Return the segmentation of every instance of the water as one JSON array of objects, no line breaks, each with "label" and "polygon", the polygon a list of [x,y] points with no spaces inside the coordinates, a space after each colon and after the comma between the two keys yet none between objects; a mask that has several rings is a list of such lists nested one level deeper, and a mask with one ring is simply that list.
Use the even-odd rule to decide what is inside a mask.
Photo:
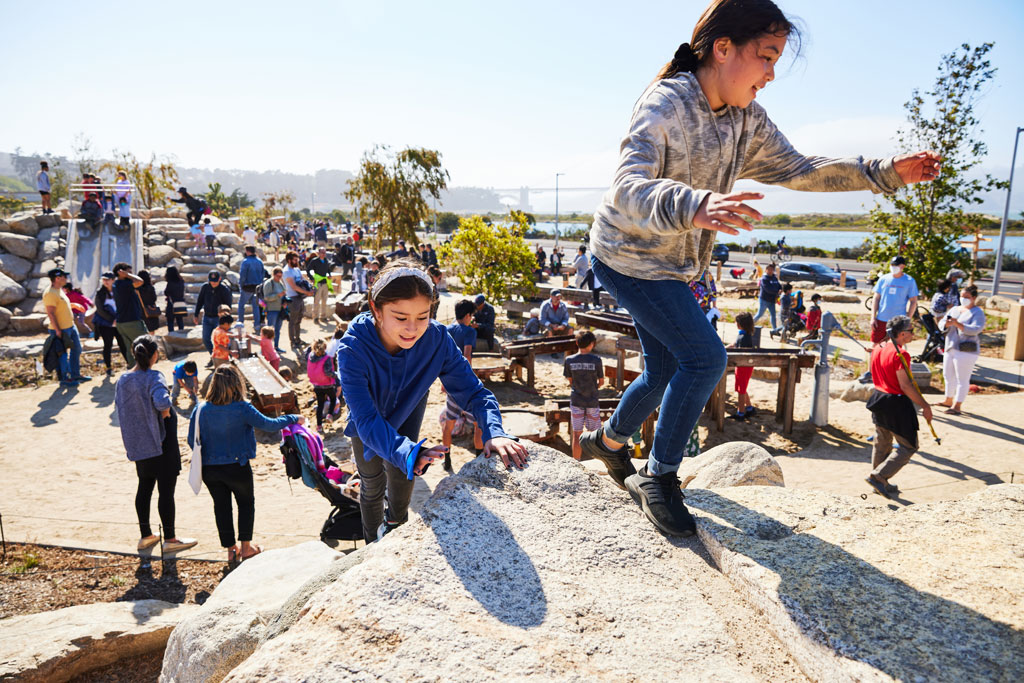
[{"label": "water", "polygon": [[[859,247],[872,234],[867,231],[843,230],[794,230],[772,229],[755,229],[737,236],[721,235],[718,241],[727,243],[731,242],[747,245],[751,238],[769,242],[773,244],[784,236],[788,246],[815,247],[831,251],[841,248]],[[1024,236],[1006,236],[1004,253],[1014,253],[1019,257],[1024,255]],[[563,236],[567,230],[575,230],[586,226],[581,223],[567,223],[559,222],[559,228]],[[554,222],[538,222],[535,228],[553,234],[554,230]],[[991,240],[982,247],[995,249],[998,243],[998,235],[990,235]]]}]

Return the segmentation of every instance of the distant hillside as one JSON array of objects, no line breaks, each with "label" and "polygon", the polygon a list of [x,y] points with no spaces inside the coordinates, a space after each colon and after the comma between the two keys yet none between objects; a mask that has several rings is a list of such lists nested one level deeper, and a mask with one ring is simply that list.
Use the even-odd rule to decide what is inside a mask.
[{"label": "distant hillside", "polygon": [[35,188],[18,178],[6,175],[0,175],[0,191],[5,192],[31,192]]}]

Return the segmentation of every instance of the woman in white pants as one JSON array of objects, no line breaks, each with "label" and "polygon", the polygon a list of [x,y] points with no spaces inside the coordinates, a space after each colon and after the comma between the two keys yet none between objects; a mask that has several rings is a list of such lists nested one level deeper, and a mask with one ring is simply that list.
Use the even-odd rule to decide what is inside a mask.
[{"label": "woman in white pants", "polygon": [[945,401],[936,405],[947,407],[946,413],[960,416],[962,404],[968,393],[973,368],[980,354],[980,333],[984,329],[986,321],[984,312],[975,305],[978,290],[976,286],[972,285],[960,290],[960,304],[950,309],[940,323],[940,327],[946,331],[945,355],[943,366],[943,372],[945,384]]}]

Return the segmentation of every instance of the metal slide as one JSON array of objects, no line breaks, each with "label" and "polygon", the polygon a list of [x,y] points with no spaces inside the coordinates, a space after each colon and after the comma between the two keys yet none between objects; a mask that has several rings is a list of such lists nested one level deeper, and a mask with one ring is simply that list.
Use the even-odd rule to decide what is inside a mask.
[{"label": "metal slide", "polygon": [[68,234],[66,244],[65,268],[70,274],[70,282],[87,296],[92,297],[99,288],[102,273],[111,270],[117,262],[128,262],[136,273],[143,267],[143,220],[133,218],[128,229],[121,229],[115,225],[102,224],[94,230],[89,228],[84,221],[71,218],[68,222]]}]

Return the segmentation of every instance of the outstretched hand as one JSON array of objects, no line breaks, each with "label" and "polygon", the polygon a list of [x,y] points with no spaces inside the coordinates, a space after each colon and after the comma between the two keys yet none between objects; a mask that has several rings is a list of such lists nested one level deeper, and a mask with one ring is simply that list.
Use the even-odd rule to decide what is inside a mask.
[{"label": "outstretched hand", "polygon": [[511,439],[504,437],[496,437],[489,440],[485,443],[483,452],[484,456],[488,458],[497,453],[506,467],[510,469],[514,466],[519,469],[525,466],[527,461],[528,456],[527,449],[521,444]]},{"label": "outstretched hand", "polygon": [[893,160],[894,168],[905,184],[912,184],[922,182],[928,182],[936,179],[940,173],[942,157],[937,153],[929,150],[911,154],[897,155]]},{"label": "outstretched hand", "polygon": [[747,216],[756,221],[764,220],[762,214],[744,202],[748,200],[757,200],[765,198],[763,194],[755,192],[736,192],[727,194],[712,193],[705,198],[694,217],[693,224],[699,229],[718,231],[732,235],[739,235],[738,229],[748,231],[753,228],[748,221],[742,217]]}]

